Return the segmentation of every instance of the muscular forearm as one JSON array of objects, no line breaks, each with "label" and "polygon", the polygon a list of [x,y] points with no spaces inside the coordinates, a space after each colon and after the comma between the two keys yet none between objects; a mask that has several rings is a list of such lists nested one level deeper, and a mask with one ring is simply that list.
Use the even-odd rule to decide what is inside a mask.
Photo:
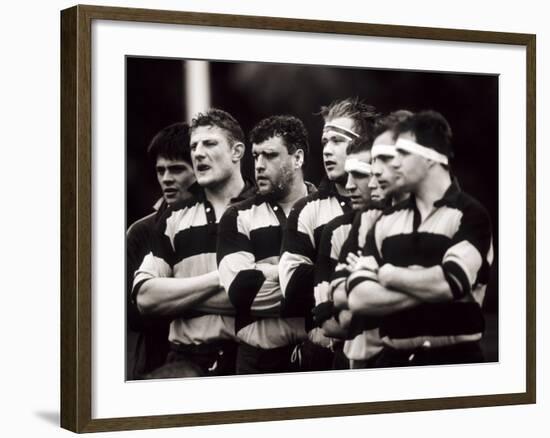
[{"label": "muscular forearm", "polygon": [[378,279],[381,285],[387,288],[404,292],[423,301],[430,302],[435,302],[451,300],[452,296],[451,289],[445,277],[441,266],[435,266],[427,268],[410,268],[396,267],[392,265],[383,265],[378,272]]},{"label": "muscular forearm", "polygon": [[209,273],[189,278],[152,278],[146,281],[140,286],[136,299],[137,305],[141,313],[145,314],[164,315],[177,315],[193,308],[197,304],[216,294],[220,287],[218,272],[214,271]]},{"label": "muscular forearm", "polygon": [[229,300],[227,294],[223,288],[219,288],[217,292],[210,296],[202,302],[200,302],[193,307],[195,310],[207,313],[222,315],[235,315],[235,310],[233,306]]},{"label": "muscular forearm", "polygon": [[394,313],[417,305],[421,303],[419,299],[410,295],[397,291],[386,288],[374,281],[364,281],[353,288],[348,297],[348,302],[350,310],[355,314],[370,316],[382,316]]}]

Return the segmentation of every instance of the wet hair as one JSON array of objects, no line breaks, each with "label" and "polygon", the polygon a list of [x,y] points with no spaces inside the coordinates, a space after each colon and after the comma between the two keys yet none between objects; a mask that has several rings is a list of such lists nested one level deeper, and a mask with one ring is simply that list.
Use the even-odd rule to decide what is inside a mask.
[{"label": "wet hair", "polygon": [[203,113],[199,113],[192,119],[191,126],[191,131],[202,126],[215,126],[226,131],[228,134],[228,140],[232,143],[238,143],[236,142],[244,143],[245,137],[242,128],[234,117],[225,111],[216,108],[212,108]]},{"label": "wet hair", "polygon": [[281,137],[289,153],[292,154],[298,149],[302,149],[304,153],[304,159],[307,158],[309,148],[307,131],[302,121],[294,116],[286,115],[276,115],[261,120],[252,130],[249,135],[249,139],[252,144],[258,144],[277,136]]},{"label": "wet hair", "polygon": [[190,136],[188,123],[179,122],[168,126],[159,131],[153,138],[149,144],[146,152],[152,161],[156,162],[159,157],[164,157],[173,160],[182,160],[190,164],[191,163],[190,150]]},{"label": "wet hair", "polygon": [[370,151],[372,148],[372,142],[370,142],[362,138],[359,138],[355,139],[348,145],[346,149],[346,153],[347,155],[351,154],[355,154],[363,152]]},{"label": "wet hair", "polygon": [[354,122],[355,131],[359,136],[372,144],[374,140],[374,129],[376,122],[379,117],[375,107],[364,102],[357,97],[332,102],[330,105],[321,107],[320,114],[326,123],[337,118],[344,117],[351,118]]},{"label": "wet hair", "polygon": [[449,123],[441,113],[431,110],[426,110],[415,114],[399,123],[395,126],[394,133],[396,139],[401,133],[410,132],[415,136],[417,142],[423,146],[433,149],[451,159],[454,155],[452,147],[452,132]]},{"label": "wet hair", "polygon": [[378,119],[374,128],[374,137],[375,139],[383,133],[394,129],[398,124],[403,122],[413,116],[413,112],[406,110],[401,109],[401,110],[394,111]]}]

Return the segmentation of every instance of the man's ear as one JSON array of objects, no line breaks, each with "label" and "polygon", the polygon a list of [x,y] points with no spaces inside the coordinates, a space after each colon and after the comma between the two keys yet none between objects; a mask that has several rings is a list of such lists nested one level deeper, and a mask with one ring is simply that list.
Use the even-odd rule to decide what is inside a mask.
[{"label": "man's ear", "polygon": [[234,163],[238,162],[243,158],[245,151],[245,147],[244,143],[240,142],[237,142],[232,145],[232,160]]},{"label": "man's ear", "polygon": [[303,149],[297,149],[293,155],[294,157],[294,164],[296,169],[302,168],[304,163],[305,155]]}]

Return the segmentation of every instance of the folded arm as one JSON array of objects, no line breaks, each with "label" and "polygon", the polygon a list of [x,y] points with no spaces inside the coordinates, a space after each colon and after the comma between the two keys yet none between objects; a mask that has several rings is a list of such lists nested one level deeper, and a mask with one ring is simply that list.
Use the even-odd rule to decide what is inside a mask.
[{"label": "folded arm", "polygon": [[433,302],[448,301],[453,299],[451,288],[445,276],[443,267],[439,265],[426,268],[420,267],[397,267],[390,264],[384,264],[378,271],[378,280],[381,286],[386,288],[400,291],[426,302]]},{"label": "folded arm", "polygon": [[352,313],[369,316],[383,316],[416,306],[422,302],[420,299],[402,292],[390,289],[385,287],[369,276],[361,278],[362,271],[358,271],[350,276],[348,280],[348,305]]},{"label": "folded arm", "polygon": [[141,313],[155,315],[177,315],[193,308],[198,304],[217,293],[220,288],[218,272],[214,271],[198,276],[186,278],[178,278],[157,276],[147,269],[148,257],[154,257],[150,253],[144,260],[141,267],[136,273],[134,283],[134,294],[137,306]]}]

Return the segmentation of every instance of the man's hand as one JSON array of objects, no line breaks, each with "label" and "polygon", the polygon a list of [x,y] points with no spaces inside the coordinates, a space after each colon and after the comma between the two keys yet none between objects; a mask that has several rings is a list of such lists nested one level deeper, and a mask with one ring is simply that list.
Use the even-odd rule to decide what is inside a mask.
[{"label": "man's hand", "polygon": [[324,322],[322,325],[322,330],[324,335],[328,337],[336,338],[341,339],[346,339],[347,335],[347,329],[343,328],[335,319],[336,318],[332,317]]},{"label": "man's hand", "polygon": [[353,272],[360,270],[368,270],[376,274],[378,270],[378,265],[373,257],[366,257],[361,255],[361,251],[359,251],[358,254],[350,253],[347,256],[346,261],[348,265],[348,271]]}]

